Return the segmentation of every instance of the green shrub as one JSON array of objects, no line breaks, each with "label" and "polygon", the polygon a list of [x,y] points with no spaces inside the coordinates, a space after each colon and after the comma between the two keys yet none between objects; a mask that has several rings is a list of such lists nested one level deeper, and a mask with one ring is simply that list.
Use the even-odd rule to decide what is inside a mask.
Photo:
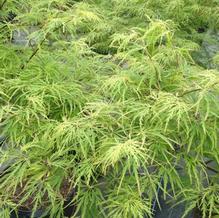
[{"label": "green shrub", "polygon": [[[43,209],[44,213],[42,217],[48,214],[52,217],[64,217],[65,202],[72,190],[77,190],[71,199],[76,208],[74,216],[85,218],[96,217],[135,218],[152,217],[154,212],[151,206],[160,199],[156,190],[160,187],[165,198],[169,196],[187,204],[185,215],[196,206],[201,210],[204,218],[219,214],[219,200],[218,167],[219,161],[218,138],[219,110],[219,72],[215,69],[206,69],[198,65],[192,57],[195,51],[199,50],[206,31],[210,29],[217,31],[219,26],[219,0],[87,0],[83,1],[63,0],[1,0],[0,5],[0,121],[0,134],[6,138],[0,152],[2,170],[0,180],[0,215],[4,218],[10,217],[10,213],[24,208],[32,211],[33,217],[36,210]],[[209,173],[209,162],[215,165],[214,173]],[[184,170],[178,171],[179,166]]]}]

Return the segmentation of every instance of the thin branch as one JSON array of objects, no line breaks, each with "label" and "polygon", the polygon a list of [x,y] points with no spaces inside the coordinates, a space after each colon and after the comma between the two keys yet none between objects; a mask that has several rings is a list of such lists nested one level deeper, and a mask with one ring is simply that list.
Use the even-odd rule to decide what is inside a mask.
[{"label": "thin branch", "polygon": [[212,162],[213,162],[213,160],[209,160],[203,163],[207,164],[206,165]]},{"label": "thin branch", "polygon": [[209,166],[206,166],[207,169],[215,173],[219,173],[219,171],[218,171],[215,169]]},{"label": "thin branch", "polygon": [[[21,65],[20,67],[22,70],[26,67],[29,62],[30,64],[30,62],[36,55],[40,49],[40,46],[42,46],[44,42],[45,42],[47,38],[50,33],[48,31],[45,35],[44,39],[40,42],[36,48],[35,50],[34,48],[34,50],[26,62],[26,63]],[[57,30],[59,27],[56,27],[53,31]],[[65,24],[71,21],[72,20],[68,20]]]},{"label": "thin branch", "polygon": [[185,92],[178,96],[181,97],[182,97],[186,95],[194,92],[201,91],[202,89],[201,88],[197,88],[197,89],[190,90]]},{"label": "thin branch", "polygon": [[[196,88],[198,89],[194,89],[186,91],[177,97],[182,97],[188,94],[199,91],[204,90],[201,88]],[[216,82],[212,84],[211,87],[215,86],[215,85],[219,84],[219,82]]]},{"label": "thin branch", "polygon": [[209,163],[213,162],[213,160],[209,160],[203,163],[201,163],[205,168],[215,173],[219,173],[219,171],[208,165]]},{"label": "thin branch", "polygon": [[0,10],[2,10],[7,1],[8,0],[4,0],[2,4],[0,6]]},{"label": "thin branch", "polygon": [[38,52],[40,48],[41,45],[42,47],[42,45],[45,41],[47,37],[46,35],[44,38],[37,47],[36,50],[35,48],[31,55],[28,59],[25,64],[22,64],[20,68],[23,69],[27,66],[27,65],[34,57],[34,55],[35,57]]}]

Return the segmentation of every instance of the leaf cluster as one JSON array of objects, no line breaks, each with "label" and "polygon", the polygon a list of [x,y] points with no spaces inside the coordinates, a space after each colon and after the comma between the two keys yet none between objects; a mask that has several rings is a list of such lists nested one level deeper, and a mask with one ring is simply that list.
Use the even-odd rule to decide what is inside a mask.
[{"label": "leaf cluster", "polygon": [[[218,186],[218,166],[219,162],[218,139],[219,111],[219,72],[215,69],[206,69],[198,65],[192,57],[193,52],[199,50],[204,34],[200,29],[217,29],[219,25],[219,2],[215,0],[117,0],[110,1],[96,0],[74,1],[70,0],[9,0],[0,2],[0,134],[4,136],[5,144],[0,150],[0,162],[2,169],[0,175],[0,214],[2,218],[9,218],[12,211],[17,211],[31,201],[28,209],[32,209],[32,218],[38,209],[44,209],[43,217],[49,214],[50,217],[64,217],[65,204],[73,189],[77,191],[70,200],[76,207],[74,217],[96,217],[134,218],[153,217],[154,212],[152,206],[155,202],[159,204],[158,189],[162,189],[164,198],[171,197],[189,205],[185,211],[185,215],[197,206],[205,218],[219,213]],[[214,173],[210,173],[209,162],[214,162]],[[22,37],[22,42],[18,43],[18,36]]]}]

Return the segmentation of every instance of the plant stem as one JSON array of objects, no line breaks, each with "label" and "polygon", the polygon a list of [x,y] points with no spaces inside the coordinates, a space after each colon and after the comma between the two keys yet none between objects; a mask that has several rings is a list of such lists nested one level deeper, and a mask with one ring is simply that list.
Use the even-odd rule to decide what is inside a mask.
[{"label": "plant stem", "polygon": [[[152,210],[154,213],[156,208],[157,202],[157,201],[155,198],[152,204]],[[156,191],[157,195],[158,196],[159,196],[161,189],[161,188],[162,187],[158,186]],[[161,177],[160,179],[160,183],[162,186],[163,181],[163,177]]]},{"label": "plant stem", "polygon": [[[198,89],[194,89],[186,91],[180,95],[178,96],[181,97],[182,97],[188,94],[199,91],[204,90],[201,88],[196,88]],[[219,83],[219,82],[216,82],[212,84],[211,87],[213,87]]]},{"label": "plant stem", "polygon": [[[38,52],[40,48],[47,38],[49,34],[49,33],[48,31],[45,35],[44,39],[42,40],[34,50],[24,65],[23,63],[20,68],[23,70],[31,60],[35,57]],[[56,27],[54,30],[54,31],[58,29],[60,27]],[[70,19],[69,21],[65,22],[67,23],[71,21]]]},{"label": "plant stem", "polygon": [[31,55],[28,59],[25,64],[22,64],[20,68],[23,69],[27,66],[27,65],[33,58],[38,52],[40,48],[41,45],[45,42],[46,38],[46,35],[44,38],[37,47],[38,48],[35,48]]},{"label": "plant stem", "polygon": [[209,160],[201,164],[205,167],[207,167],[205,168],[215,173],[219,173],[219,171],[210,166],[206,165],[208,164],[212,162],[213,162],[213,160]]},{"label": "plant stem", "polygon": [[7,1],[8,0],[4,0],[0,7],[0,10],[2,10]]},{"label": "plant stem", "polygon": [[215,169],[209,166],[206,166],[207,169],[215,173],[219,173],[219,171],[218,171]]},{"label": "plant stem", "polygon": [[197,89],[190,90],[185,92],[178,96],[181,97],[182,97],[193,92],[199,91],[203,90],[201,88],[197,88]]}]

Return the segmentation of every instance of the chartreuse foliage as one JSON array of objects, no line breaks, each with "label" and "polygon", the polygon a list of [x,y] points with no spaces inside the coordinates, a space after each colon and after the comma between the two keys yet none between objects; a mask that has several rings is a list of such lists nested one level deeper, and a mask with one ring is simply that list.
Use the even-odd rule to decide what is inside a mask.
[{"label": "chartreuse foliage", "polygon": [[[196,64],[192,57],[193,52],[198,50],[207,29],[217,30],[219,26],[219,0],[86,0],[82,1],[64,0],[1,0],[0,5],[1,22],[0,27],[0,134],[6,138],[6,146],[1,147],[1,164],[7,168],[1,172],[0,183],[0,217],[8,218],[13,210],[17,211],[29,202],[29,210],[35,211],[41,209],[52,217],[63,217],[64,202],[67,198],[63,194],[63,184],[67,184],[68,190],[77,189],[72,200],[76,206],[75,217],[90,218],[94,217],[133,218],[153,217],[152,204],[158,200],[157,188],[163,189],[164,197],[170,196],[187,205],[185,215],[196,206],[200,209],[204,218],[219,214],[219,197],[218,168],[209,174],[208,162],[213,161],[216,169],[219,163],[218,135],[219,119],[219,72],[215,69],[206,69]],[[24,38],[22,44],[16,41],[19,34]],[[214,62],[219,59],[215,55]]]}]

